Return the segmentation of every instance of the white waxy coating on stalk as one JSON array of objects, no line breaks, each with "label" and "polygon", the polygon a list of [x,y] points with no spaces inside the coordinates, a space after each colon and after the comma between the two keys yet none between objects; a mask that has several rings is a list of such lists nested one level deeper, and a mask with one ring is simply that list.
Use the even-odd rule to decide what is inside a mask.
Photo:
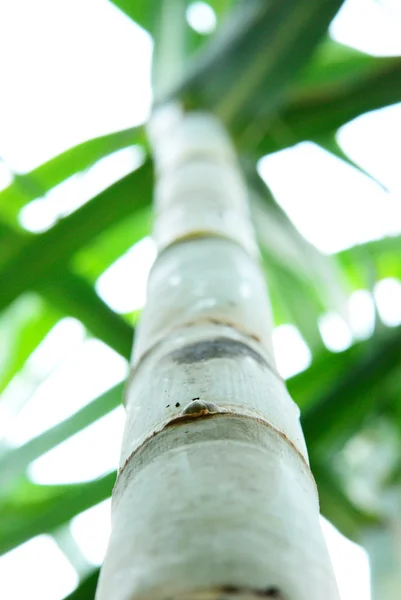
[{"label": "white waxy coating on stalk", "polygon": [[[196,420],[187,425],[165,431],[165,436],[174,437],[170,450],[163,447],[162,434],[154,438],[156,456],[148,457],[136,472],[122,473],[116,488],[113,503],[112,538],[101,577],[99,598],[118,600],[182,598],[189,600],[201,590],[206,590],[205,599],[237,599],[235,588],[249,590],[249,599],[257,600],[267,590],[280,590],[281,595],[270,597],[288,600],[338,600],[336,585],[319,525],[317,495],[310,473],[298,454],[275,432],[251,422],[248,440],[235,438],[236,430],[243,431],[244,418],[225,416]],[[233,595],[222,593],[227,585],[234,589]],[[226,439],[220,428],[231,435],[234,439]]]},{"label": "white waxy coating on stalk", "polygon": [[246,189],[241,177],[234,150],[226,133],[217,119],[206,113],[196,113],[180,118],[177,108],[167,107],[159,113],[150,129],[150,135],[155,151],[156,169],[158,176],[155,192],[155,206],[156,214],[154,230],[154,238],[160,251],[178,240],[199,235],[212,235],[234,240],[253,255],[257,255],[257,247],[249,215]]},{"label": "white waxy coating on stalk", "polygon": [[122,449],[121,464],[149,437],[156,431],[160,431],[172,418],[177,416],[188,403],[195,398],[216,404],[220,408],[233,413],[242,414],[263,420],[285,436],[294,446],[307,462],[307,452],[299,420],[299,409],[288,394],[284,383],[270,365],[269,355],[263,352],[258,343],[230,327],[204,324],[183,329],[171,335],[161,344],[141,363],[128,388],[126,397],[127,419]]},{"label": "white waxy coating on stalk", "polygon": [[178,106],[170,105],[158,110],[153,116],[148,128],[149,136],[153,146],[156,163],[156,170],[159,176],[163,173],[175,171],[177,167],[188,161],[202,156],[214,161],[236,164],[236,156],[230,140],[220,122],[209,113],[196,112],[184,116]]},{"label": "white waxy coating on stalk", "polygon": [[247,253],[239,246],[230,241],[216,238],[205,239],[201,238],[174,245],[161,254],[153,267],[148,281],[147,302],[137,333],[134,354],[134,364],[150,348],[172,332],[184,327],[201,321],[227,324],[258,340],[270,357],[270,361],[274,364],[273,350],[271,338],[272,323],[270,306],[267,298],[265,281],[259,268]]},{"label": "white waxy coating on stalk", "polygon": [[263,276],[254,259],[257,253],[248,211],[247,198],[232,146],[220,124],[208,114],[182,115],[177,108],[167,108],[155,117],[149,130],[155,151],[157,177],[155,238],[161,253],[149,276],[147,302],[136,337],[132,371],[126,390],[127,420],[121,453],[120,472],[113,496],[112,534],[97,593],[97,600],[184,600],[250,600],[262,596],[287,600],[338,600],[338,592],[318,518],[319,511],[316,487],[309,469],[305,443],[299,421],[299,411],[276,372],[271,341],[271,315]]}]

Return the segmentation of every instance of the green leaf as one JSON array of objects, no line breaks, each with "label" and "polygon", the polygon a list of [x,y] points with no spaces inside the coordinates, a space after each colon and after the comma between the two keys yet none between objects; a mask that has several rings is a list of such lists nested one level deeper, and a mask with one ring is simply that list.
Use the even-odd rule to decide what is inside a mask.
[{"label": "green leaf", "polygon": [[306,240],[277,203],[268,187],[254,169],[247,167],[246,171],[248,183],[255,202],[251,205],[254,224],[266,267],[266,274],[270,290],[275,289],[274,294],[281,306],[281,312],[287,312],[290,321],[295,323],[313,350],[321,350],[322,342],[317,323],[319,317],[324,311],[333,310],[347,318],[347,301],[345,280],[332,257],[324,255]]},{"label": "green leaf", "polygon": [[141,128],[132,128],[103,136],[90,140],[71,148],[38,167],[25,175],[18,175],[12,184],[0,193],[0,214],[11,223],[15,225],[16,216],[23,205],[30,201],[43,195],[52,188],[71,176],[86,169],[102,158],[118,150],[144,141],[144,136]]},{"label": "green leaf", "polygon": [[386,479],[385,484],[389,486],[398,486],[401,482],[401,462],[400,460],[396,466],[395,466]]},{"label": "green leaf", "polygon": [[82,484],[51,486],[41,486],[31,483],[26,480],[21,482],[14,489],[12,494],[0,499],[0,554],[4,553],[37,535],[48,533],[66,523],[76,515],[109,497],[117,474],[114,472],[99,479]]},{"label": "green leaf", "polygon": [[[32,286],[49,300],[51,304],[59,309],[62,314],[70,315],[80,320],[92,333],[126,358],[130,357],[134,330],[120,316],[115,314],[99,297],[92,287],[84,278],[69,270],[61,267],[51,278],[39,281]],[[77,260],[78,266],[84,265],[94,280],[125,250],[141,239],[149,230],[150,212],[147,208],[106,231],[93,241],[89,248],[84,248],[81,252],[81,261]],[[9,373],[3,382],[0,368],[0,391],[11,378],[59,317],[59,313],[51,310],[42,308],[43,315],[35,327],[31,322],[25,335],[31,339],[30,345],[24,343],[22,353],[14,356],[8,344],[7,361],[17,360],[16,365]],[[36,236],[20,234],[1,223],[0,228],[7,237],[8,243],[18,249],[29,243]],[[13,343],[17,343],[18,337],[17,332],[13,330],[12,337]],[[3,367],[7,363],[3,360]],[[8,328],[10,323],[7,318]]]},{"label": "green leaf", "polygon": [[323,149],[332,154],[350,166],[356,169],[361,173],[366,176],[370,179],[381,188],[384,192],[388,192],[388,189],[379,181],[368,172],[355,162],[346,154],[338,143],[334,134],[323,138],[319,140],[315,140]]},{"label": "green leaf", "polygon": [[332,471],[329,464],[321,463],[315,460],[312,466],[312,471],[318,485],[321,513],[336,527],[345,535],[356,542],[360,541],[362,533],[366,527],[379,523],[379,518],[375,515],[366,513],[354,504],[350,499],[344,490],[339,480]]},{"label": "green leaf", "polygon": [[0,310],[4,309],[24,291],[38,285],[41,281],[56,276],[59,269],[68,262],[76,251],[90,242],[107,228],[133,214],[135,210],[142,208],[150,203],[152,186],[152,170],[149,162],[145,164],[104,191],[70,215],[59,221],[54,227],[42,234],[36,236],[8,263],[0,269],[0,279],[2,283],[2,293],[0,299]]},{"label": "green leaf", "polygon": [[317,48],[310,60],[296,76],[291,85],[288,96],[290,101],[310,97],[314,95],[320,96],[324,90],[329,93],[338,86],[345,87],[358,81],[373,73],[378,67],[392,63],[393,59],[385,57],[375,57],[333,40],[327,36]]},{"label": "green leaf", "polygon": [[323,396],[326,390],[330,388],[332,382],[342,378],[348,371],[350,365],[354,365],[367,350],[369,340],[352,346],[343,352],[337,353],[333,353],[324,349],[315,357],[311,366],[306,370],[288,379],[286,384],[290,394],[300,408],[302,413],[306,411]]},{"label": "green leaf", "polygon": [[188,63],[188,67],[182,83],[169,94],[167,100],[179,96],[186,106],[212,109],[227,123],[238,130],[255,120],[255,116],[270,114],[279,102],[293,77],[309,58],[318,41],[326,32],[329,24],[341,4],[341,0],[273,0],[269,3],[262,0],[251,0],[238,4],[204,50]]},{"label": "green leaf", "polygon": [[95,596],[96,589],[100,571],[101,570],[97,569],[80,582],[79,586],[70,594],[63,599],[65,600],[93,600]]},{"label": "green leaf", "polygon": [[367,287],[366,278],[367,267],[374,271],[376,280],[388,277],[393,277],[401,279],[401,262],[399,259],[399,250],[401,246],[401,236],[389,237],[366,243],[343,251],[337,254],[337,259],[344,273],[353,289],[358,289],[362,287]]},{"label": "green leaf", "polygon": [[25,232],[20,232],[19,238],[16,237],[16,231],[7,224],[0,222],[0,268],[20,252],[24,246],[33,236]]},{"label": "green leaf", "polygon": [[[124,0],[114,0],[112,2],[139,25],[151,33],[154,33],[158,23],[158,19],[161,7],[161,4],[160,0],[148,0],[144,1]],[[208,3],[213,9],[219,19],[224,15],[235,0],[208,0]],[[187,5],[191,4],[193,0],[184,0]],[[163,0],[165,4],[169,0]]]},{"label": "green leaf", "polygon": [[60,317],[59,313],[43,302],[35,294],[24,294],[21,298],[6,310],[0,317],[0,394],[21,368],[31,353],[56,323]]},{"label": "green leaf", "polygon": [[106,229],[106,230],[81,249],[73,256],[71,264],[73,270],[89,280],[94,282],[106,269],[135,244],[146,236],[150,235],[151,229],[152,213],[150,205],[140,209],[135,210],[132,215]]},{"label": "green leaf", "polygon": [[[33,283],[32,288],[39,292],[58,310],[54,311],[47,307],[42,309],[42,315],[37,324],[30,322],[25,333],[26,342],[22,346],[18,354],[10,351],[11,342],[8,347],[7,362],[15,362],[15,367],[10,366],[9,374],[4,376],[3,385],[0,369],[0,390],[11,378],[44,336],[60,317],[60,313],[74,317],[80,320],[91,333],[96,336],[129,360],[133,338],[133,329],[118,315],[113,312],[97,294],[91,285],[83,278],[73,272],[61,267],[51,278],[45,278]],[[24,241],[24,237],[15,232],[10,232],[9,241],[17,247],[22,246],[20,238]],[[17,332],[13,330],[12,335],[13,344],[18,342]],[[9,328],[11,323],[5,315],[3,319]],[[13,310],[14,303],[9,309]]]},{"label": "green leaf", "polygon": [[55,306],[65,314],[70,315],[80,320],[90,332],[123,356],[129,360],[133,342],[133,328],[123,319],[108,307],[89,284],[82,278],[70,271],[60,270],[55,276],[48,280],[44,280],[36,286],[38,290],[43,292],[47,299]]},{"label": "green leaf", "polygon": [[0,459],[0,495],[8,492],[9,484],[23,475],[29,464],[37,458],[42,455],[102,417],[121,404],[123,393],[123,384],[118,384],[91,402],[71,416],[23,445],[5,452]]},{"label": "green leaf", "polygon": [[160,0],[146,0],[145,2],[141,1],[140,2],[132,0],[113,0],[113,3],[128,16],[139,25],[150,32],[152,33],[157,23],[158,12],[160,11]]},{"label": "green leaf", "polygon": [[275,116],[264,121],[259,120],[257,127],[242,140],[241,146],[251,148],[261,156],[276,151],[305,140],[317,141],[334,134],[339,127],[366,112],[385,107],[401,100],[401,58],[376,58],[373,67],[362,76],[350,80],[348,76],[342,81],[338,81],[327,89],[325,84],[312,90],[309,94],[304,90],[297,95],[293,93],[291,98]]},{"label": "green leaf", "polygon": [[[319,392],[303,411],[302,416],[303,428],[309,450],[312,455],[320,456],[320,452],[331,453],[343,445],[373,412],[386,409],[386,403],[397,400],[386,389],[386,385],[395,376],[399,382],[399,390],[401,390],[401,382],[399,376],[401,361],[399,349],[401,341],[401,327],[392,330],[382,331],[367,342],[356,345],[359,356],[356,360],[349,360],[348,351],[339,354],[335,365],[326,364],[326,370],[332,370],[329,379],[330,384]],[[328,375],[323,372],[323,365],[317,361],[308,371],[307,377],[310,382],[315,377]],[[294,400],[297,401],[297,394],[293,388]],[[340,363],[340,375],[335,375]]]},{"label": "green leaf", "polygon": [[[318,318],[322,314],[323,310],[318,298],[313,287],[309,286],[299,277],[293,276],[290,272],[286,270],[271,257],[268,257],[262,252],[266,269],[266,274],[269,284],[269,290],[274,290],[274,296],[279,303],[280,312],[286,316],[284,323],[293,323],[299,330],[313,354],[320,352],[323,345],[318,326]],[[276,314],[276,302],[273,305],[273,313]]]}]

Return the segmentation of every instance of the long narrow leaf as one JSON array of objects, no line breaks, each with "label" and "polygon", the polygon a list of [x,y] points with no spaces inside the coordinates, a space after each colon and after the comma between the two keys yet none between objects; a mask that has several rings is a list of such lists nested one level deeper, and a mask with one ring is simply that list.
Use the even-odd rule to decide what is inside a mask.
[{"label": "long narrow leaf", "polygon": [[[153,34],[157,26],[160,9],[160,0],[133,1],[131,0],[113,0],[113,3],[138,24]],[[236,0],[209,0],[208,4],[212,7],[218,17],[220,17],[225,14],[228,9]],[[185,0],[187,5],[191,4],[193,0]]]},{"label": "long narrow leaf", "polygon": [[0,316],[0,335],[1,345],[4,349],[0,363],[0,394],[23,365],[33,351],[60,318],[60,313],[36,296],[29,294],[22,297]]},{"label": "long narrow leaf", "polygon": [[294,97],[273,119],[269,117],[264,124],[259,120],[258,129],[254,135],[249,135],[244,139],[243,144],[255,151],[261,156],[276,151],[305,140],[317,141],[334,134],[339,127],[366,112],[381,108],[401,101],[401,59],[396,57],[391,59],[377,59],[376,66],[362,77],[351,80],[339,81],[334,85],[328,88],[323,84],[320,89],[316,89],[309,95],[304,93]]},{"label": "long narrow leaf", "polygon": [[24,291],[37,285],[51,275],[54,276],[58,269],[68,261],[76,251],[105,230],[109,226],[116,223],[133,213],[135,209],[143,207],[149,204],[151,199],[152,179],[152,171],[149,163],[145,163],[143,166],[110,187],[75,212],[57,223],[54,227],[42,234],[37,236],[24,246],[21,252],[0,270],[1,293],[0,298],[0,310],[2,310]]},{"label": "long narrow leaf", "polygon": [[330,453],[342,445],[361,425],[366,418],[374,411],[379,411],[385,409],[385,401],[388,402],[384,383],[394,374],[398,374],[401,364],[401,358],[399,350],[401,341],[401,332],[398,328],[377,337],[377,341],[366,346],[366,351],[355,363],[349,363],[346,372],[335,380],[331,378],[331,387],[324,390],[317,399],[308,406],[302,413],[303,430],[311,453],[317,453],[319,448],[326,453]]},{"label": "long narrow leaf", "polygon": [[73,415],[21,446],[10,450],[3,455],[0,459],[0,495],[6,493],[10,482],[22,476],[29,464],[37,458],[42,455],[91,424],[98,419],[107,414],[121,403],[123,394],[123,385],[120,384],[106,392],[91,402]]},{"label": "long narrow leaf", "polygon": [[379,523],[379,517],[375,515],[366,513],[354,504],[347,495],[340,483],[338,479],[332,471],[330,465],[314,460],[312,466],[313,472],[318,485],[320,505],[322,514],[336,527],[345,535],[357,542],[361,540],[361,535],[364,529],[368,526]]},{"label": "long narrow leaf", "polygon": [[[131,351],[133,335],[133,329],[122,318],[111,310],[96,293],[92,286],[83,278],[69,270],[62,267],[49,278],[38,279],[32,283],[32,288],[42,294],[58,311],[47,310],[46,318],[42,318],[35,326],[31,323],[24,337],[30,339],[30,343],[26,342],[21,353],[15,354],[11,351],[8,359],[15,365],[8,370],[7,376],[2,377],[0,371],[0,390],[8,382],[18,369],[52,326],[62,314],[72,316],[81,321],[90,332],[128,359]],[[17,247],[22,246],[21,241],[25,242],[24,236],[20,236],[17,232],[10,232],[8,238],[9,242]],[[13,344],[18,343],[16,332],[13,336]]]},{"label": "long narrow leaf", "polygon": [[76,173],[84,170],[91,166],[100,159],[120,149],[140,143],[144,140],[142,128],[133,128],[102,136],[82,143],[53,158],[25,175],[19,175],[12,184],[0,193],[0,212],[2,216],[13,223],[18,212],[23,205],[32,200],[43,195],[49,190]]},{"label": "long narrow leaf", "polygon": [[77,514],[109,497],[117,474],[112,473],[99,479],[83,484],[55,486],[39,486],[27,481],[23,482],[15,489],[12,494],[0,500],[0,555],[23,543],[34,536],[50,532],[54,529],[66,523]]},{"label": "long narrow leaf", "polygon": [[96,569],[92,573],[82,580],[76,589],[70,594],[63,599],[65,600],[94,600],[100,570]]},{"label": "long narrow leaf", "polygon": [[342,251],[337,255],[337,259],[342,268],[344,274],[355,289],[366,286],[365,276],[367,264],[374,269],[377,279],[389,277],[393,277],[401,279],[401,262],[399,259],[399,254],[401,246],[401,236],[387,237],[377,241],[373,241]]},{"label": "long narrow leaf", "polygon": [[42,292],[50,302],[64,313],[80,320],[90,332],[123,356],[129,360],[133,339],[133,329],[127,322],[109,308],[97,294],[91,285],[82,278],[70,271],[60,270],[53,278],[43,281],[35,287]]},{"label": "long narrow leaf", "polygon": [[320,38],[326,33],[329,23],[341,5],[341,0],[273,0],[269,3],[262,0],[250,0],[238,4],[230,16],[208,46],[188,64],[188,69],[182,83],[170,93],[169,97],[181,97],[186,105],[213,109],[226,122],[237,128],[249,124],[257,114],[269,114],[275,108],[294,75],[307,61]]}]

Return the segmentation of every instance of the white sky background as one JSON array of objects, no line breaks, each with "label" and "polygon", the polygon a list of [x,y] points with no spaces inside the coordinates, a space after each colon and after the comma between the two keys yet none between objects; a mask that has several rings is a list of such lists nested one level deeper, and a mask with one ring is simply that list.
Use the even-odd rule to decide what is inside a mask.
[{"label": "white sky background", "polygon": [[[149,112],[151,38],[106,0],[1,0],[0,5],[0,54],[3,58],[0,73],[0,155],[11,171],[26,172],[78,142],[143,122]],[[390,190],[388,194],[364,176],[308,143],[263,159],[260,170],[282,205],[306,237],[324,252],[331,253],[364,241],[401,232],[399,158],[401,154],[401,104],[362,117],[339,131],[339,141],[347,152]],[[27,368],[40,373],[52,360],[51,372],[19,414],[5,414],[0,416],[8,426],[8,443],[20,444],[62,419],[126,376],[126,362],[102,343],[87,339],[77,321],[65,319],[46,339]],[[30,477],[39,483],[84,481],[112,470],[116,466],[123,423],[123,409],[117,410],[31,464]],[[39,536],[0,558],[0,597],[15,600],[30,597],[58,600],[73,589],[77,580],[75,571],[50,536]],[[398,1],[349,0],[332,25],[332,35],[339,41],[377,55],[401,54],[401,7]],[[42,231],[89,198],[94,191],[135,168],[140,158],[135,149],[118,153],[28,206],[20,215],[21,224],[33,231]],[[146,277],[154,256],[152,244],[148,240],[131,250],[99,278],[96,291],[118,312],[126,312],[143,304]],[[340,584],[342,600],[369,600],[368,569],[365,553],[328,526],[324,525]],[[367,291],[359,290],[350,300],[352,330],[335,315],[323,315],[320,327],[325,344],[334,351],[341,351],[356,339],[369,336],[373,325],[373,298]],[[107,541],[109,505],[108,501],[75,518],[69,529],[89,562],[100,564]],[[307,367],[311,359],[308,347],[292,324],[276,328],[274,338],[280,372],[286,377]],[[375,297],[383,323],[392,326],[401,323],[401,284],[394,280],[384,280],[376,286]],[[200,31],[214,28],[213,14],[201,13],[198,8],[187,16]],[[107,430],[109,447],[85,460],[85,448],[96,446],[100,450]],[[0,189],[8,184],[11,176],[0,162]],[[127,272],[135,274],[136,292],[127,288]],[[63,390],[63,400],[54,404],[54,390]],[[28,371],[13,385],[22,387]],[[55,361],[55,347],[66,348]],[[66,399],[75,397],[74,407]]]}]

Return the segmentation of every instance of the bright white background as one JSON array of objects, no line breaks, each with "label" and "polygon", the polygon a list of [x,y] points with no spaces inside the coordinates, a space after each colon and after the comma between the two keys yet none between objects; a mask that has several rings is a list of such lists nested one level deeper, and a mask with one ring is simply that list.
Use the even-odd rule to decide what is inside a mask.
[{"label": "bright white background", "polygon": [[[152,48],[150,37],[107,0],[1,0],[0,5],[0,159],[0,189],[6,187],[15,173],[27,172],[67,148],[92,137],[139,124],[146,119],[150,104],[150,64]],[[401,154],[401,104],[366,115],[340,129],[338,139],[344,150],[389,190],[386,194],[378,184],[308,142],[261,160],[259,169],[280,202],[306,238],[326,253],[334,253],[361,242],[401,233],[399,158]],[[83,326],[73,319],[64,319],[57,324],[5,392],[9,408],[0,414],[0,435],[7,444],[19,445],[70,415],[106,389],[125,378],[127,362],[99,341],[87,339]],[[26,597],[59,600],[75,588],[78,580],[76,568],[86,569],[102,561],[109,531],[109,502],[105,502],[74,518],[69,528],[55,537],[41,535],[0,558],[0,598],[19,600]],[[31,464],[28,475],[39,484],[86,481],[116,468],[124,416],[120,407],[107,416]],[[32,231],[42,231],[89,199],[97,191],[136,167],[141,156],[137,149],[126,149],[102,161],[86,172],[74,177],[24,208],[20,214],[21,225]],[[337,40],[375,55],[401,54],[401,8],[398,0],[348,0],[331,26],[331,34]],[[107,270],[97,281],[97,291],[111,307],[123,314],[144,304],[146,277],[155,255],[151,240],[143,240]],[[324,529],[335,566],[343,600],[370,600],[368,562],[365,552],[324,522]],[[373,297],[362,289],[350,298],[351,323],[347,324],[336,314],[323,315],[320,325],[323,338],[328,348],[337,352],[371,333],[373,322]],[[287,377],[309,366],[310,352],[297,330],[290,324],[275,328],[274,339],[280,372]],[[383,322],[390,327],[401,323],[401,283],[395,280],[384,280],[375,287],[375,298]],[[187,16],[192,27],[207,32],[215,26],[215,15],[207,5],[195,2]],[[13,398],[30,393],[34,381],[40,384],[21,411],[13,410]],[[86,452],[89,447],[97,447],[96,454]],[[107,436],[108,446],[101,441]]]}]

